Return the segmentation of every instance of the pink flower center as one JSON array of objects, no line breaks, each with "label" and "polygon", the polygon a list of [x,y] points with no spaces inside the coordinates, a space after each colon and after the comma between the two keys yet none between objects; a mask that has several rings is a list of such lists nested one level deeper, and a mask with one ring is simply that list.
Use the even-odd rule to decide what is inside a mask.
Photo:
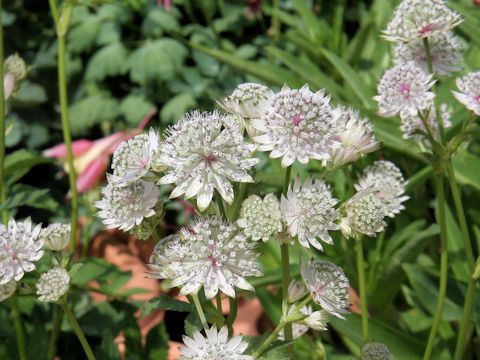
[{"label": "pink flower center", "polygon": [[411,88],[409,84],[406,84],[402,83],[398,85],[398,90],[402,96],[407,97],[411,94],[410,93]]},{"label": "pink flower center", "polygon": [[217,157],[212,153],[213,154],[206,155],[202,155],[202,157],[209,165],[217,159]]},{"label": "pink flower center", "polygon": [[295,114],[297,115],[294,115],[291,119],[293,125],[297,127],[298,127],[302,120],[301,115],[299,114]]},{"label": "pink flower center", "polygon": [[4,245],[2,248],[3,252],[7,253],[11,258],[13,260],[17,260],[17,254],[15,250],[9,246],[8,245]]},{"label": "pink flower center", "polygon": [[475,96],[474,99],[475,101],[480,102],[480,94],[479,94]]},{"label": "pink flower center", "polygon": [[434,30],[435,29],[435,25],[433,24],[427,24],[419,30],[419,34],[422,35],[424,35]]}]

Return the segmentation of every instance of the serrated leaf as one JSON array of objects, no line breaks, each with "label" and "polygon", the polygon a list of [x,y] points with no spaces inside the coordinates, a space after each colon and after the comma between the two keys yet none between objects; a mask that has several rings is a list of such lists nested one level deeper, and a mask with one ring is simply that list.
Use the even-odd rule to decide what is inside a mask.
[{"label": "serrated leaf", "polygon": [[180,32],[180,27],[177,20],[172,13],[168,13],[162,8],[157,7],[149,11],[142,25],[142,31],[146,37],[157,37],[161,36],[165,32],[169,33],[172,32]]},{"label": "serrated leaf", "polygon": [[196,100],[191,94],[187,93],[183,93],[175,96],[168,101],[162,108],[160,114],[161,119],[163,123],[171,123],[176,121],[185,113],[196,106]]},{"label": "serrated leaf", "polygon": [[117,100],[107,95],[97,94],[84,98],[70,107],[70,119],[71,129],[73,133],[80,133],[97,124],[103,121],[111,121],[117,117],[119,113],[118,104]]},{"label": "serrated leaf", "polygon": [[128,124],[132,126],[137,126],[144,117],[154,106],[153,104],[148,101],[141,95],[134,95],[132,94],[124,98],[119,107],[120,112],[125,118]]},{"label": "serrated leaf", "polygon": [[107,76],[113,76],[125,74],[127,70],[126,62],[128,58],[128,51],[121,42],[114,42],[98,50],[91,58],[87,66],[85,77],[87,80],[100,81],[104,80]]},{"label": "serrated leaf", "polygon": [[111,21],[107,21],[101,25],[96,41],[97,45],[107,45],[114,42],[121,41],[121,29],[117,22]]},{"label": "serrated leaf", "polygon": [[194,307],[190,304],[170,297],[165,295],[161,295],[161,296],[150,300],[146,303],[144,307],[142,312],[142,316],[147,316],[155,310],[159,309],[175,311],[182,312],[190,312],[194,310]]},{"label": "serrated leaf", "polygon": [[128,64],[130,71],[130,76],[132,81],[145,85],[151,82],[157,82],[171,79],[181,70],[187,54],[186,48],[178,41],[165,38],[147,43],[135,50],[131,55]]},{"label": "serrated leaf", "polygon": [[95,43],[96,38],[100,28],[101,22],[100,18],[94,15],[89,15],[76,25],[71,28],[68,33],[68,50],[74,53],[80,53],[85,51],[91,48]]}]

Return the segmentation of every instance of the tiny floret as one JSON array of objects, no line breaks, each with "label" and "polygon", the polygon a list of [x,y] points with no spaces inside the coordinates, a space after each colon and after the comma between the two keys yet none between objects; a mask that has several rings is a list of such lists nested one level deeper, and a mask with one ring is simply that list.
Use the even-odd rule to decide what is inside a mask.
[{"label": "tiny floret", "polygon": [[71,225],[69,224],[54,223],[41,230],[39,237],[43,241],[46,248],[53,251],[60,251],[64,250],[68,243],[70,238],[71,229]]},{"label": "tiny floret", "polygon": [[419,111],[427,109],[431,107],[435,96],[430,90],[434,83],[432,76],[427,74],[413,62],[409,62],[400,64],[389,70],[384,74],[378,85],[378,95],[373,98],[379,103],[379,111],[381,116],[390,117],[400,114],[402,118],[409,116],[416,116]]},{"label": "tiny floret", "polygon": [[227,112],[233,115],[241,116],[241,118],[248,119],[260,118],[274,93],[269,88],[264,85],[256,83],[244,83],[239,85],[232,93],[232,94],[217,103]]},{"label": "tiny floret", "polygon": [[301,274],[306,286],[314,301],[322,307],[326,311],[335,316],[343,319],[343,314],[348,313],[347,309],[350,305],[348,292],[349,286],[349,282],[342,268],[330,262],[312,259],[307,264],[302,258],[301,265]]},{"label": "tiny floret", "polygon": [[306,325],[310,328],[316,331],[323,331],[328,330],[327,325],[330,320],[330,316],[331,317],[329,312],[325,310],[321,310],[313,312],[303,320]]},{"label": "tiny floret", "polygon": [[253,120],[252,125],[260,133],[253,139],[259,144],[258,151],[271,151],[270,158],[282,158],[282,166],[286,167],[290,165],[296,160],[303,164],[307,164],[310,159],[316,159],[325,161],[329,159],[330,148],[336,144],[334,137],[335,133],[335,126],[338,115],[329,104],[330,98],[322,91],[313,93],[306,84],[300,89],[291,89],[285,86],[281,91],[273,96],[268,106],[260,119]]},{"label": "tiny floret", "polygon": [[181,358],[179,359],[186,360],[254,360],[254,357],[249,355],[243,355],[248,346],[247,342],[243,340],[241,336],[236,336],[230,339],[228,337],[228,330],[226,326],[222,328],[218,331],[215,325],[206,331],[206,336],[202,335],[199,331],[195,331],[191,337],[183,335],[184,346],[180,348]]},{"label": "tiny floret", "polygon": [[59,267],[55,267],[42,274],[39,279],[36,285],[38,299],[43,302],[56,302],[67,292],[69,287],[70,277],[68,273],[65,269]]},{"label": "tiny floret", "polygon": [[461,16],[457,13],[447,7],[444,0],[403,0],[395,11],[392,19],[384,32],[383,36],[386,40],[393,41],[410,42],[418,39],[429,38],[437,34],[450,31],[462,22]]},{"label": "tiny floret", "polygon": [[302,186],[299,178],[289,188],[286,197],[282,195],[281,204],[281,209],[283,218],[287,226],[288,233],[293,237],[297,236],[301,245],[307,248],[311,245],[320,250],[324,250],[317,237],[327,244],[333,244],[332,239],[328,232],[338,230],[339,226],[335,223],[339,216],[338,212],[334,207],[339,201],[333,197],[329,186],[321,180],[313,180],[309,177]]},{"label": "tiny floret", "polygon": [[8,223],[8,228],[0,223],[0,285],[6,284],[12,280],[18,281],[23,277],[25,272],[30,272],[36,269],[34,262],[39,260],[44,254],[42,249],[43,245],[43,241],[38,237],[41,230],[41,225],[39,224],[32,229],[32,223],[29,217],[23,222],[17,222],[11,217]]},{"label": "tiny floret", "polygon": [[475,114],[480,116],[480,71],[472,72],[468,74],[463,77],[456,80],[456,84],[460,92],[452,91],[457,100],[462,103],[465,107],[475,113]]},{"label": "tiny floret", "polygon": [[180,293],[184,295],[195,293],[203,286],[206,298],[211,299],[220,291],[231,297],[235,297],[235,287],[245,290],[254,291],[253,287],[247,282],[246,277],[253,276],[261,276],[262,273],[256,260],[255,243],[248,242],[246,237],[235,224],[228,224],[216,217],[210,217],[197,220],[188,228],[183,228],[179,235],[171,236],[158,244],[150,260],[150,276],[154,278],[171,279],[170,287],[181,287]]},{"label": "tiny floret", "polygon": [[394,357],[389,348],[385,344],[378,342],[372,341],[365,344],[362,349],[361,354],[361,360],[394,360]]},{"label": "tiny floret", "polygon": [[252,154],[256,146],[245,142],[239,124],[228,117],[220,115],[217,111],[211,112],[205,112],[193,111],[167,130],[167,137],[160,147],[159,162],[167,166],[166,175],[160,179],[159,184],[173,184],[177,185],[169,197],[173,198],[185,195],[186,199],[197,197],[197,204],[200,210],[205,210],[211,202],[215,189],[226,202],[230,204],[233,202],[234,194],[231,182],[253,182],[253,178],[246,172],[259,162],[259,158],[253,158]]},{"label": "tiny floret", "polygon": [[10,281],[4,284],[0,285],[0,302],[5,300],[9,298],[16,290],[17,286],[17,284],[15,280],[11,279]]},{"label": "tiny floret", "polygon": [[374,190],[370,189],[366,191],[361,191],[356,194],[346,202],[345,207],[346,217],[342,218],[341,225],[341,229],[344,235],[349,237],[355,234],[363,234],[371,237],[375,237],[377,233],[383,231],[386,225],[384,219],[388,212],[387,207],[380,198],[375,195]]},{"label": "tiny floret", "polygon": [[97,215],[109,229],[117,228],[121,230],[129,230],[135,226],[140,224],[144,219],[155,215],[154,208],[158,201],[159,191],[158,187],[151,183],[141,180],[136,181],[126,186],[118,186],[115,182],[111,181],[111,177],[107,175],[108,183],[102,190],[102,199],[96,202],[96,207],[100,209]]},{"label": "tiny floret", "polygon": [[267,194],[263,199],[256,195],[252,195],[243,201],[237,225],[242,228],[246,236],[256,241],[261,239],[265,241],[269,240],[271,236],[281,231],[282,229],[282,219],[280,209],[280,204],[277,198],[274,194]]}]

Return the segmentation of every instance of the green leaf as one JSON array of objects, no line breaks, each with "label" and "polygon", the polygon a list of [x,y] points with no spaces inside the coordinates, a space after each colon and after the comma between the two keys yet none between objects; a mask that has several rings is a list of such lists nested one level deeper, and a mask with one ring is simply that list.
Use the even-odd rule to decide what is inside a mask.
[{"label": "green leaf", "polygon": [[131,55],[128,64],[130,71],[130,76],[132,81],[145,85],[151,82],[157,82],[171,79],[181,70],[187,54],[186,48],[179,42],[172,39],[164,38],[159,40],[148,42],[134,51]]},{"label": "green leaf", "polygon": [[156,7],[148,12],[147,16],[142,24],[142,32],[148,37],[159,37],[165,32],[170,33],[175,32],[179,32],[180,28],[179,24],[177,20],[171,12],[167,13],[164,8]]},{"label": "green leaf", "polygon": [[168,356],[168,344],[169,338],[166,327],[164,322],[161,322],[149,331],[146,339],[145,352],[145,359],[167,360]]},{"label": "green leaf", "polygon": [[19,207],[23,206],[27,206],[35,208],[48,210],[53,211],[57,209],[59,205],[53,198],[49,196],[49,189],[37,189],[32,186],[25,185],[21,184],[16,184],[18,185],[13,186],[7,199],[6,202],[0,205],[0,211],[7,209],[8,210]]},{"label": "green leaf", "polygon": [[94,45],[99,29],[100,29],[101,21],[99,17],[92,15],[90,15],[82,19],[77,25],[71,27],[68,33],[68,40],[67,42],[68,46],[68,50],[74,53],[80,53],[90,49]]},{"label": "green leaf", "polygon": [[86,80],[101,81],[110,76],[115,76],[125,74],[127,70],[126,61],[128,58],[128,52],[124,45],[120,42],[114,42],[105,46],[96,52],[91,58],[87,66],[85,76]]},{"label": "green leaf", "polygon": [[454,156],[452,160],[457,180],[462,184],[473,186],[476,190],[480,190],[480,158],[476,156],[469,153],[465,150],[458,153]]},{"label": "green leaf", "polygon": [[72,132],[78,134],[101,122],[114,120],[119,115],[119,107],[118,102],[115,98],[102,94],[98,94],[89,96],[73,104],[70,108],[70,123]]},{"label": "green leaf", "polygon": [[128,124],[132,126],[137,126],[147,113],[155,107],[152,103],[146,100],[142,95],[137,95],[131,94],[122,100],[119,108],[120,112],[125,118]]},{"label": "green leaf", "polygon": [[190,312],[194,310],[194,307],[189,303],[178,300],[170,297],[166,295],[162,295],[159,297],[153,298],[146,303],[143,309],[142,313],[142,317],[146,316],[152,313],[153,311],[158,309],[169,310],[180,312]]},{"label": "green leaf", "polygon": [[10,154],[5,157],[4,174],[8,179],[8,182],[12,184],[17,181],[21,178],[34,166],[41,164],[50,162],[50,160],[27,150],[22,149],[14,152]]},{"label": "green leaf", "polygon": [[22,108],[35,106],[44,103],[47,99],[46,91],[41,85],[33,83],[27,80],[22,82],[19,90],[14,95],[12,102],[16,108]]},{"label": "green leaf", "polygon": [[281,304],[281,296],[280,292],[276,295],[274,295],[267,289],[263,287],[255,288],[255,292],[262,305],[262,307],[272,322],[276,324],[279,322],[282,315]]},{"label": "green leaf", "polygon": [[175,96],[169,100],[165,103],[161,110],[160,115],[162,122],[166,124],[175,122],[185,113],[189,110],[193,109],[196,105],[196,100],[191,94],[187,93],[182,93]]},{"label": "green leaf", "polygon": [[220,65],[219,61],[214,58],[203,53],[198,51],[193,51],[192,56],[199,70],[205,75],[210,77],[214,77],[219,73],[220,69]]}]

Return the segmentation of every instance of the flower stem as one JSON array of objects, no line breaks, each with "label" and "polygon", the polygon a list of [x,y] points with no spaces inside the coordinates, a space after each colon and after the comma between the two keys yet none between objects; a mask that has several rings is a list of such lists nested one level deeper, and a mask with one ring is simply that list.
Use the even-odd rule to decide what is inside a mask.
[{"label": "flower stem", "polygon": [[368,342],[369,338],[368,316],[368,309],[366,292],[365,271],[364,265],[363,244],[362,236],[358,236],[355,240],[355,249],[357,257],[357,267],[359,282],[360,301],[361,309],[362,330],[363,338],[364,343]]},{"label": "flower stem", "polygon": [[240,183],[238,188],[238,192],[229,213],[230,219],[229,217],[229,222],[234,222],[237,218],[238,217],[242,202],[243,202],[248,184],[249,183]]},{"label": "flower stem", "polygon": [[10,298],[10,304],[15,326],[16,332],[18,351],[18,356],[20,360],[26,360],[27,358],[25,340],[25,334],[22,321],[21,314],[20,315],[16,291]]},{"label": "flower stem", "polygon": [[237,314],[238,307],[237,306],[237,299],[235,298],[230,298],[229,296],[229,306],[230,304],[229,314],[226,321],[230,336],[233,335],[233,324],[236,318]]},{"label": "flower stem", "polygon": [[55,358],[57,347],[57,342],[63,317],[63,313],[59,311],[58,312],[58,307],[55,306],[53,310],[53,322],[49,345],[48,349],[47,358],[48,360],[52,360]]},{"label": "flower stem", "polygon": [[253,354],[253,357],[256,359],[266,350],[273,340],[274,341],[278,336],[278,335],[283,328],[290,323],[287,324],[283,322],[280,322],[279,324],[270,335],[260,346]]},{"label": "flower stem", "polygon": [[201,321],[203,327],[206,332],[209,328],[207,321],[200,302],[197,293],[191,295],[192,298],[199,317]]},{"label": "flower stem", "polygon": [[467,334],[468,326],[470,322],[470,316],[473,306],[475,296],[476,284],[476,280],[471,276],[468,283],[467,291],[465,300],[464,305],[464,309],[460,323],[460,326],[457,339],[454,356],[454,360],[461,360],[464,352],[465,348],[466,339],[468,338]]},{"label": "flower stem", "polygon": [[73,313],[68,307],[66,304],[60,304],[66,316],[77,336],[83,348],[88,360],[94,360],[96,359],[90,346]]},{"label": "flower stem", "polygon": [[[4,63],[3,40],[3,29],[2,16],[3,12],[2,7],[2,0],[0,0],[0,203],[4,204],[6,199],[6,190],[4,182],[4,172],[5,150],[5,109],[4,86]],[[4,224],[7,225],[8,221],[8,214],[6,209],[2,213],[2,219]]]},{"label": "flower stem", "polygon": [[218,292],[216,296],[216,308],[218,313],[219,319],[221,322],[220,326],[221,325],[222,327],[225,323],[225,319],[223,313],[222,302],[220,292]]},{"label": "flower stem", "polygon": [[425,360],[430,360],[433,349],[434,343],[437,336],[437,332],[441,319],[444,307],[447,284],[448,256],[447,243],[447,232],[445,210],[445,192],[443,178],[441,173],[434,176],[436,188],[437,202],[437,221],[440,227],[440,252],[441,256],[440,263],[440,275],[439,296],[427,344],[423,358]]}]

